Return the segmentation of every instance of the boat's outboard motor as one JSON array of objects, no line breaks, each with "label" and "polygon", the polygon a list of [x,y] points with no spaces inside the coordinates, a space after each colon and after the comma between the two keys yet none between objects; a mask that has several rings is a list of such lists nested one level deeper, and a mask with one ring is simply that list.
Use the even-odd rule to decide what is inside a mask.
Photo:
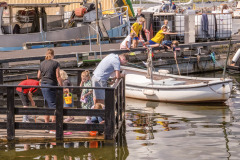
[{"label": "boat's outboard motor", "polygon": [[232,63],[237,64],[235,63],[239,62],[240,52],[240,47],[235,54],[232,60]]}]

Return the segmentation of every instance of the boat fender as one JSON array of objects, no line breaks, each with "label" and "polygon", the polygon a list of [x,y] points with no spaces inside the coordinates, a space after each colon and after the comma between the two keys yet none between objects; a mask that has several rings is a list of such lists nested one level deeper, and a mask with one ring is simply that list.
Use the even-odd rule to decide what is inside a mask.
[{"label": "boat fender", "polygon": [[143,89],[143,94],[148,96],[152,96],[156,94],[155,93],[153,90],[145,89],[144,91]]},{"label": "boat fender", "polygon": [[168,70],[160,69],[158,71],[159,73],[168,74],[169,74],[169,71]]},{"label": "boat fender", "polygon": [[240,56],[240,47],[235,54],[232,60],[233,63],[236,63],[238,60]]}]

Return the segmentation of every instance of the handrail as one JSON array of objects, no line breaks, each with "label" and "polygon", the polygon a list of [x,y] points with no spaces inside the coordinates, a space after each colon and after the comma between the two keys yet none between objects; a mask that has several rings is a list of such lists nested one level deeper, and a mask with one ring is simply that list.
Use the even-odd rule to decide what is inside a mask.
[{"label": "handrail", "polygon": [[[93,130],[100,131],[104,131],[105,139],[114,139],[122,126],[124,120],[125,104],[124,82],[122,78],[119,81],[115,82],[115,87],[103,87],[105,88],[97,87],[77,87],[79,86],[69,87],[70,88],[78,88],[101,89],[105,89],[105,110],[77,109],[73,109],[69,110],[67,109],[63,109],[63,87],[58,86],[56,87],[29,86],[5,85],[0,85],[1,88],[6,88],[7,98],[7,108],[0,107],[0,114],[7,114],[7,122],[0,122],[0,129],[7,129],[7,140],[10,141],[15,140],[15,129],[43,130],[50,129],[56,127],[56,140],[63,140],[64,137],[63,132],[64,130],[85,131],[89,131]],[[15,107],[14,101],[15,97],[14,95],[14,91],[16,87],[21,87],[25,88],[29,87],[40,88],[53,88],[57,89],[57,102],[56,109],[36,108],[21,108]],[[56,115],[56,123],[35,123],[34,125],[30,125],[27,123],[15,122],[14,115],[33,115],[31,114],[40,115]],[[83,124],[79,123],[75,124],[67,123],[63,124],[63,116],[105,116],[105,124]],[[117,99],[114,99],[116,95]]]}]

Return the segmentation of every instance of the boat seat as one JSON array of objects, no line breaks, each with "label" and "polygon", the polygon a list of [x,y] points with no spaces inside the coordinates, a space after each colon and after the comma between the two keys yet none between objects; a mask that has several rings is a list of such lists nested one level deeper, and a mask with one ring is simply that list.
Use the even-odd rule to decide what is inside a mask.
[{"label": "boat seat", "polygon": [[152,86],[156,87],[160,85],[161,86],[172,86],[179,85],[183,85],[187,82],[183,81],[176,81],[172,80],[170,81],[162,81],[160,84],[159,82],[157,83],[154,82],[154,85]]}]

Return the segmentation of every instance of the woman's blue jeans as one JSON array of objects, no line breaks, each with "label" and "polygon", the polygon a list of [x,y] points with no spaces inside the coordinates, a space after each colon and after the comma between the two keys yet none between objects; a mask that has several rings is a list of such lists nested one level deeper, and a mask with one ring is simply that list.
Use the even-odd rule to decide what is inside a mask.
[{"label": "woman's blue jeans", "polygon": [[[49,108],[57,109],[56,108],[56,91],[58,91],[54,88],[41,88],[44,99],[47,101],[48,107]],[[44,83],[42,83],[41,86],[43,87],[56,86],[54,85]]]}]

